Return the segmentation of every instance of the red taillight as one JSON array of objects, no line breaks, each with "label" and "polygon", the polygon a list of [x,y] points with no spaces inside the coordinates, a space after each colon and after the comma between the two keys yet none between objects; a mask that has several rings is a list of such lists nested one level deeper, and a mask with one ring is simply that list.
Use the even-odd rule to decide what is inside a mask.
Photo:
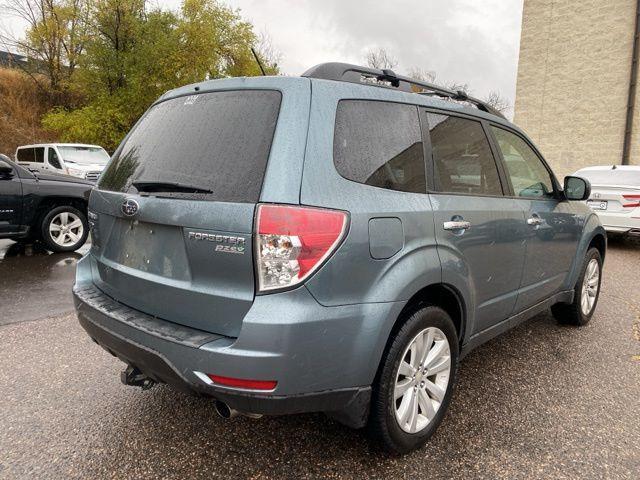
[{"label": "red taillight", "polygon": [[316,208],[263,204],[258,207],[256,246],[256,255],[259,289],[263,291],[284,288],[298,284],[308,277],[337,247],[345,234],[347,225],[347,213],[340,211]]},{"label": "red taillight", "polygon": [[208,377],[215,383],[224,386],[247,389],[258,390],[274,390],[277,384],[277,381],[253,380],[242,379],[222,376],[212,374],[208,374]]},{"label": "red taillight", "polygon": [[622,205],[624,208],[631,208],[640,207],[640,194],[623,194],[623,198],[627,201],[631,202],[630,203],[626,203]]}]

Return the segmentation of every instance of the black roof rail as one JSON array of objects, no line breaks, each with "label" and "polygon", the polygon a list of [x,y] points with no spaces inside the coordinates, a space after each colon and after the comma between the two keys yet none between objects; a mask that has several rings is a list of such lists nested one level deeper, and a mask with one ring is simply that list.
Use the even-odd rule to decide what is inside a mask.
[{"label": "black roof rail", "polygon": [[[304,72],[301,77],[314,78],[372,85],[397,89],[401,91],[425,95],[433,95],[457,101],[467,102],[488,113],[504,118],[503,114],[485,102],[476,98],[468,96],[465,92],[460,90],[456,91],[430,83],[395,74],[392,70],[387,69],[383,70],[337,62],[318,64]],[[411,87],[419,87],[417,90]]]}]

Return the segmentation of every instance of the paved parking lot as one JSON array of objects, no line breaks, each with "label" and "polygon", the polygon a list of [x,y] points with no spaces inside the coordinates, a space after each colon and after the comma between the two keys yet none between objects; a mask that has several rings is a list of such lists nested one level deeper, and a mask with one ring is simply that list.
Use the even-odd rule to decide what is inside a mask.
[{"label": "paved parking lot", "polygon": [[472,352],[461,365],[459,384],[448,415],[436,435],[424,449],[402,458],[387,457],[369,444],[363,433],[351,431],[319,414],[273,418],[220,420],[206,399],[186,396],[161,386],[145,391],[121,385],[118,377],[122,364],[91,342],[78,325],[72,310],[69,293],[76,255],[47,255],[37,251],[8,251],[10,241],[0,243],[0,478],[340,478],[640,478],[640,244],[616,240],[610,243],[600,302],[593,321],[583,329],[558,326],[547,313]]}]

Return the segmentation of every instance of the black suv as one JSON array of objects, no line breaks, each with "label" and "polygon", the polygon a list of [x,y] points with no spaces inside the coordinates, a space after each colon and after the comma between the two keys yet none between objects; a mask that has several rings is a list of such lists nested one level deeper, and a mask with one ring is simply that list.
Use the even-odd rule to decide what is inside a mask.
[{"label": "black suv", "polygon": [[84,244],[88,236],[87,205],[90,192],[93,185],[91,182],[63,175],[47,174],[35,174],[11,161],[7,156],[0,154],[0,238],[7,238],[17,241],[30,241],[41,240],[47,248],[55,252],[65,252],[77,250]]}]

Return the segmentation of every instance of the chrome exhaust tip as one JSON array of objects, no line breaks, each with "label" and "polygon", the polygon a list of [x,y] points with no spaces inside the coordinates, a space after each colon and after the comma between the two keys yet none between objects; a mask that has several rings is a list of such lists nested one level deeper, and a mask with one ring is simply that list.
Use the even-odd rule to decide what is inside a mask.
[{"label": "chrome exhaust tip", "polygon": [[262,414],[249,413],[243,412],[238,411],[230,407],[224,402],[217,400],[214,403],[214,407],[218,415],[222,418],[226,419],[230,419],[239,416],[239,415],[254,419],[258,419],[262,417]]},{"label": "chrome exhaust tip", "polygon": [[214,407],[216,412],[221,418],[228,419],[234,418],[240,414],[237,410],[233,409],[223,402],[218,400],[214,401]]}]

